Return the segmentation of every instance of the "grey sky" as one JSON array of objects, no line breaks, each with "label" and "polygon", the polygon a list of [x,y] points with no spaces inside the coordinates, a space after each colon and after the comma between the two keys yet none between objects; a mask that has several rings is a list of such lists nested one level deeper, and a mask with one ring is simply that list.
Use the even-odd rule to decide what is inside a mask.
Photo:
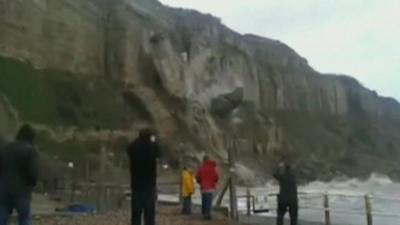
[{"label": "grey sky", "polygon": [[252,33],[279,40],[286,43],[296,50],[299,54],[307,58],[311,66],[321,72],[347,74],[353,76],[370,89],[377,90],[380,95],[396,97],[400,101],[400,0],[212,0],[160,0],[165,4],[173,6],[196,9],[200,11],[210,13],[222,19],[223,23],[241,33]]}]

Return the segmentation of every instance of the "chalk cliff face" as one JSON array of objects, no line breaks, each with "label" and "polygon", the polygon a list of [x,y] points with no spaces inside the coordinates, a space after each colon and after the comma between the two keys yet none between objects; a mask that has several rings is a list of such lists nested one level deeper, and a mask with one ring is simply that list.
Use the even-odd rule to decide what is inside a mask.
[{"label": "chalk cliff face", "polygon": [[[135,130],[143,124],[151,124],[158,128],[170,157],[174,158],[178,144],[183,141],[188,159],[196,158],[204,151],[210,152],[222,160],[226,158],[227,139],[235,138],[242,171],[252,170],[260,172],[272,170],[279,158],[286,157],[298,165],[300,174],[306,179],[328,178],[344,174],[354,176],[365,176],[374,171],[383,172],[398,178],[400,170],[395,163],[400,157],[400,105],[394,100],[380,97],[352,78],[341,75],[320,74],[308,65],[307,61],[286,45],[278,41],[251,35],[241,35],[224,26],[219,19],[193,11],[165,7],[156,1],[122,0],[109,1],[105,0],[0,0],[0,93],[21,116],[21,120],[26,120],[52,128],[61,127],[65,129],[73,127],[85,130],[100,124],[103,129],[118,130]],[[27,100],[45,106],[45,111],[25,106]],[[32,94],[25,97],[16,94],[13,89],[23,88]],[[7,107],[0,98],[0,121],[7,117],[3,108]],[[1,123],[0,128],[8,126]]]}]

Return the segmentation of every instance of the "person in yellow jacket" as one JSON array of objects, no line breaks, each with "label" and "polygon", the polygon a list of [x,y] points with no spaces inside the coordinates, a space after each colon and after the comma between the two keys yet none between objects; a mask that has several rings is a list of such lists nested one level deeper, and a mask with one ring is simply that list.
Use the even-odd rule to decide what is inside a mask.
[{"label": "person in yellow jacket", "polygon": [[183,198],[183,201],[182,214],[187,215],[191,215],[192,201],[192,195],[194,194],[195,190],[195,179],[193,174],[190,170],[185,167],[183,171],[182,172],[182,183],[181,187],[182,187],[181,193]]}]

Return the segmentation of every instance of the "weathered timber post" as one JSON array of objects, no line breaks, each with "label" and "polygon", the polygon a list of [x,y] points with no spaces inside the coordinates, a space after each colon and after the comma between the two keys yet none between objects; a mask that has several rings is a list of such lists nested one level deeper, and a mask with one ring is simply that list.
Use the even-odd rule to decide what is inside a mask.
[{"label": "weathered timber post", "polygon": [[217,207],[221,206],[223,199],[223,198],[225,195],[230,185],[230,180],[228,177],[228,179],[224,185],[223,184],[223,188],[221,192],[220,192],[218,197],[216,201],[216,205]]},{"label": "weathered timber post", "polygon": [[102,146],[100,152],[100,176],[98,184],[98,188],[99,194],[98,193],[99,200],[98,204],[99,211],[102,211],[104,209],[105,203],[105,179],[106,173],[107,155],[107,148],[104,146]]},{"label": "weathered timber post", "polygon": [[330,209],[329,198],[328,194],[324,194],[324,204],[325,220],[325,225],[331,225]]},{"label": "weathered timber post", "polygon": [[369,195],[365,195],[365,205],[366,213],[367,225],[373,225],[372,209],[370,196]]},{"label": "weathered timber post", "polygon": [[230,213],[231,219],[235,220],[236,222],[238,219],[238,208],[237,204],[236,185],[236,179],[237,181],[236,175],[236,171],[235,164],[236,160],[235,158],[236,146],[236,142],[235,137],[233,141],[232,139],[232,143],[230,147],[229,145],[228,152],[229,169],[230,177],[230,186],[229,184],[230,190]]},{"label": "weathered timber post", "polygon": [[183,200],[182,192],[183,188],[182,180],[183,180],[182,174],[184,167],[184,161],[183,157],[184,145],[183,143],[180,143],[179,148],[179,174],[180,172],[179,176],[180,180],[179,181],[179,192],[178,190],[179,196],[179,203],[182,204]]},{"label": "weathered timber post", "polygon": [[247,188],[246,193],[246,200],[247,212],[247,216],[250,217],[251,215],[251,192],[249,188]]}]

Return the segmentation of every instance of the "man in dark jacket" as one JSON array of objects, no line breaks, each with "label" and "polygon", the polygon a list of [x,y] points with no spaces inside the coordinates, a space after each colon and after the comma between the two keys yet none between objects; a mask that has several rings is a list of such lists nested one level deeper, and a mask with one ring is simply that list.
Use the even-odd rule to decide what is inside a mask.
[{"label": "man in dark jacket", "polygon": [[155,133],[150,128],[141,130],[137,139],[129,145],[127,150],[130,161],[131,187],[132,191],[132,213],[131,221],[132,225],[141,225],[142,214],[144,214],[144,221],[145,225],[155,225],[155,214],[156,190],[157,166],[157,158],[159,158],[159,147]]},{"label": "man in dark jacket", "polygon": [[0,225],[6,225],[14,209],[17,211],[19,225],[31,225],[31,218],[30,205],[32,192],[37,182],[38,174],[38,154],[33,145],[33,142],[35,135],[32,127],[28,125],[24,125],[18,132],[15,142],[5,145],[0,150]]},{"label": "man in dark jacket", "polygon": [[207,156],[205,156],[203,160],[203,163],[197,172],[196,178],[198,183],[200,184],[200,186],[202,194],[202,213],[205,220],[211,220],[212,203],[213,199],[213,195],[216,189],[219,179],[219,175],[217,171],[217,166],[216,162],[212,160]]},{"label": "man in dark jacket", "polygon": [[273,175],[278,180],[280,188],[280,192],[278,198],[278,210],[277,225],[283,225],[284,216],[289,209],[291,225],[297,225],[298,215],[298,203],[297,188],[297,184],[295,176],[293,173],[289,164],[281,164],[278,172]]}]

